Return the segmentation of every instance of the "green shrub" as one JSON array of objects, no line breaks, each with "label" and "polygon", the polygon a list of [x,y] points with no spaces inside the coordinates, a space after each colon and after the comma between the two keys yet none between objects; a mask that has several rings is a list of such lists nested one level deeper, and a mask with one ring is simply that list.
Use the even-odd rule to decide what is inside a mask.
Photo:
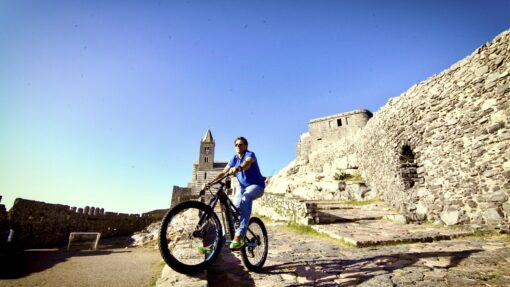
[{"label": "green shrub", "polygon": [[334,178],[336,180],[340,181],[344,181],[350,178],[351,177],[353,176],[351,175],[346,173],[338,169],[338,172],[335,173]]},{"label": "green shrub", "polygon": [[334,176],[334,180],[343,181],[362,182],[364,182],[364,180],[362,176],[358,174],[353,175],[345,172],[337,168],[337,171]]}]

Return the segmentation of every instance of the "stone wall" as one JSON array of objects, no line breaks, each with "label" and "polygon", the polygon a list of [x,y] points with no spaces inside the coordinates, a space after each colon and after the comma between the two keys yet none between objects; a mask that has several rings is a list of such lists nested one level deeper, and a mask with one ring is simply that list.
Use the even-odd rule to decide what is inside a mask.
[{"label": "stone wall", "polygon": [[510,94],[509,90],[510,54],[510,32],[506,31],[489,43],[476,50],[473,54],[444,71],[411,88],[399,97],[391,99],[384,107],[379,110],[363,129],[357,155],[362,172],[371,186],[375,188],[383,199],[398,208],[412,219],[442,220],[446,224],[466,223],[483,224],[509,223],[510,207],[509,199],[510,183]]},{"label": "stone wall", "polygon": [[306,199],[337,199],[345,196],[334,177],[338,171],[359,175],[368,185],[370,196],[377,195],[398,209],[411,220],[425,220],[441,222],[449,225],[461,223],[481,225],[503,225],[506,229],[510,220],[510,122],[510,79],[510,31],[506,31],[478,49],[471,55],[446,70],[412,87],[400,96],[392,99],[371,118],[358,132],[331,142],[324,142],[314,146],[311,133],[305,133],[298,144],[296,159],[274,176],[266,189],[266,193],[289,194]]},{"label": "stone wall", "polygon": [[[0,246],[7,241],[8,234],[9,232],[8,213],[7,213],[5,205],[1,204],[0,205]],[[2,197],[3,196],[0,196],[0,202]]]},{"label": "stone wall", "polygon": [[171,203],[171,207],[173,207],[179,203],[184,201],[191,200],[197,200],[199,199],[199,195],[198,193],[194,193],[192,192],[192,188],[186,187],[173,186]]},{"label": "stone wall", "polygon": [[19,198],[15,200],[13,207],[9,211],[9,222],[10,226],[14,231],[14,239],[16,244],[24,248],[43,246],[50,246],[61,245],[67,243],[70,232],[76,231],[81,232],[101,232],[101,237],[108,237],[125,235],[129,235],[144,228],[151,223],[161,220],[166,210],[159,210],[142,214],[126,214],[110,212],[104,212],[104,209],[86,207],[86,208],[72,208],[66,205],[52,204],[36,201],[21,199]]},{"label": "stone wall", "polygon": [[265,193],[262,197],[253,202],[253,210],[259,215],[265,216],[277,221],[290,221],[306,225],[311,224],[314,220],[312,216],[311,205],[306,203],[304,200],[298,197],[294,197],[289,195]]}]

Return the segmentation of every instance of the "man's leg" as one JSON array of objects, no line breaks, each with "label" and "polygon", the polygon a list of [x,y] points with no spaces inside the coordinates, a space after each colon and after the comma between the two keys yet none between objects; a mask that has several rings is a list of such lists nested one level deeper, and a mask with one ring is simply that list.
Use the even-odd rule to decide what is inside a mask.
[{"label": "man's leg", "polygon": [[251,215],[252,207],[252,201],[262,196],[264,192],[264,188],[260,186],[256,185],[249,185],[244,191],[241,196],[240,205],[241,220],[239,228],[236,231],[236,235],[240,235],[245,236],[247,231],[249,220]]},{"label": "man's leg", "polygon": [[235,194],[234,201],[233,201],[236,208],[239,209],[241,204],[243,194],[245,191],[246,190],[241,187],[240,187],[239,191]]}]

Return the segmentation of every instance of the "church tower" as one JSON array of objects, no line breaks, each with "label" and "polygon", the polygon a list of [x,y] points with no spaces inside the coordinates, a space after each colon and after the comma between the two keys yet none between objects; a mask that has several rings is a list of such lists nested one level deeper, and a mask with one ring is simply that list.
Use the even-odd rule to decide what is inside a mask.
[{"label": "church tower", "polygon": [[212,169],[214,164],[214,153],[215,143],[211,133],[210,129],[208,129],[200,143],[199,169]]}]

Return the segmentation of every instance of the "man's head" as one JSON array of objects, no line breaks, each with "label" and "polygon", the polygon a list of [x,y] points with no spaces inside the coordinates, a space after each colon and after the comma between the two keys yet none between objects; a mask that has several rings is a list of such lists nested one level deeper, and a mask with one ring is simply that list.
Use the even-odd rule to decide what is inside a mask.
[{"label": "man's head", "polygon": [[237,137],[234,143],[235,143],[235,148],[237,153],[243,153],[247,150],[248,146],[248,142],[246,138],[242,137]]}]

